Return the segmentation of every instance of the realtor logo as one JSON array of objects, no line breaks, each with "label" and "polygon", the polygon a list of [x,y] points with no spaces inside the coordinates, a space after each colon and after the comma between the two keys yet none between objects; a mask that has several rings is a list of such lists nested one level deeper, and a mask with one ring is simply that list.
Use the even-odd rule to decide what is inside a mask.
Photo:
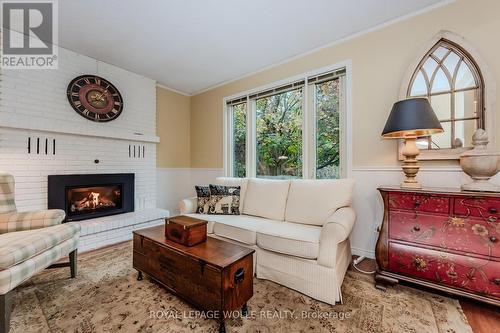
[{"label": "realtor logo", "polygon": [[5,0],[1,2],[1,11],[2,27],[1,36],[2,40],[1,47],[1,59],[0,64],[2,69],[57,69],[57,53],[58,49],[57,44],[57,4],[56,0],[33,1],[11,0],[9,1]]}]

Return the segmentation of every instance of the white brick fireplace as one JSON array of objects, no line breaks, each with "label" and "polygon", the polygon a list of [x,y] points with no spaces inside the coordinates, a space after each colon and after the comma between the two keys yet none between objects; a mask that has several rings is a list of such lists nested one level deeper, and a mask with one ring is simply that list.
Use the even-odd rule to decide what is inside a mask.
[{"label": "white brick fireplace", "polygon": [[[131,231],[136,228],[163,223],[162,218],[168,215],[168,211],[156,209],[156,145],[159,140],[156,134],[156,92],[155,81],[65,49],[59,48],[59,70],[4,70],[0,74],[0,169],[12,173],[16,181],[16,203],[19,211],[42,209],[47,209],[47,176],[55,174],[124,173],[135,173],[135,212],[82,221],[82,235],[79,250],[85,251],[131,238]],[[96,123],[83,118],[72,109],[66,98],[67,85],[73,78],[83,74],[95,74],[112,82],[120,92],[124,101],[123,113],[116,119],[107,123]]]}]

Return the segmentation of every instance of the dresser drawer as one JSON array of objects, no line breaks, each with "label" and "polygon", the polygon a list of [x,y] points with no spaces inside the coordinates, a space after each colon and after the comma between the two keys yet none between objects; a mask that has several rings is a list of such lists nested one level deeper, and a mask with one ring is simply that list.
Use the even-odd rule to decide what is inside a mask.
[{"label": "dresser drawer", "polygon": [[408,246],[392,242],[389,242],[389,270],[395,273],[410,276],[453,287],[491,296],[496,299],[500,299],[500,262],[492,261],[425,249],[417,247]]},{"label": "dresser drawer", "polygon": [[500,228],[477,218],[461,218],[421,213],[397,211],[391,211],[389,214],[389,238],[446,249],[500,258]]},{"label": "dresser drawer", "polygon": [[441,214],[449,214],[450,210],[450,198],[445,196],[436,196],[423,194],[407,193],[393,192],[389,193],[388,204],[390,210],[403,210],[417,212],[427,212]]},{"label": "dresser drawer", "polygon": [[467,217],[471,216],[483,218],[488,221],[493,223],[495,222],[500,223],[500,198],[492,198],[470,197],[456,197],[454,200],[454,216]]}]

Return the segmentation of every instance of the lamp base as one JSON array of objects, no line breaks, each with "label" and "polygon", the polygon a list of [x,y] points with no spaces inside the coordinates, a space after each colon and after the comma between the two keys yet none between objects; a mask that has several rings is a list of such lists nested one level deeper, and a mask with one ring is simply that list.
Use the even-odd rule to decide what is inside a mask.
[{"label": "lamp base", "polygon": [[401,188],[405,188],[418,189],[422,188],[421,184],[416,180],[416,176],[419,170],[418,162],[416,158],[419,154],[419,150],[416,145],[416,137],[409,137],[405,139],[405,144],[401,152],[405,158],[403,162],[402,169],[405,174],[406,178],[401,184]]}]

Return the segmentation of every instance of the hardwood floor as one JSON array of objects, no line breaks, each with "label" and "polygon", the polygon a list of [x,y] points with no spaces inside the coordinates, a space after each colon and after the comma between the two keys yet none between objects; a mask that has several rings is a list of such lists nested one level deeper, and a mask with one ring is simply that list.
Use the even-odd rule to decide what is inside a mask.
[{"label": "hardwood floor", "polygon": [[471,300],[460,299],[460,303],[465,314],[469,322],[475,333],[500,333],[500,308],[490,305]]},{"label": "hardwood floor", "polygon": [[[459,301],[470,325],[475,333],[500,333],[500,308],[491,305],[464,298],[459,298]],[[357,267],[366,271],[373,271],[376,267],[375,260],[366,258]],[[431,289],[427,291],[444,294]],[[351,264],[350,269],[354,270]],[[353,259],[357,257],[353,255]]]}]

